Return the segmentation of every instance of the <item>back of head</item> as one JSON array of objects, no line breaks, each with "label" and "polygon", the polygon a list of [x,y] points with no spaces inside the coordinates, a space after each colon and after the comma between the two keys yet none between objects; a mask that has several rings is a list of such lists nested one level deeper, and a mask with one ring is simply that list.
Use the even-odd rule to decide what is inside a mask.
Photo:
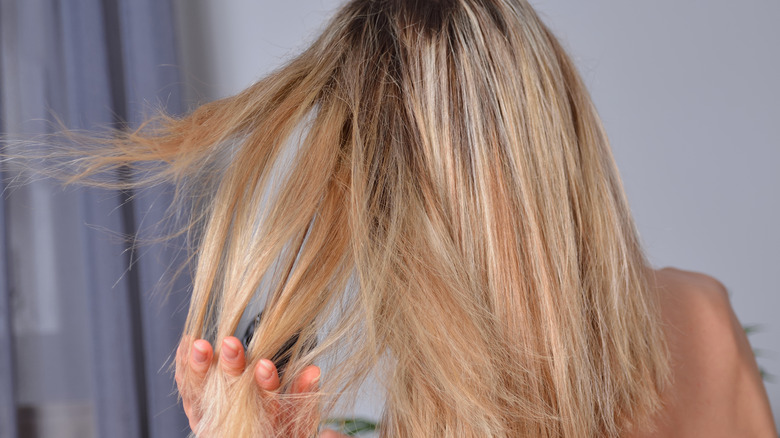
[{"label": "back of head", "polygon": [[[188,229],[194,232],[197,267],[186,334],[218,340],[233,333],[250,300],[257,292],[265,298],[264,318],[249,348],[250,363],[273,355],[294,333],[304,334],[292,350],[286,382],[313,360],[332,360],[334,369],[323,378],[324,411],[355,388],[374,367],[388,395],[381,435],[412,437],[476,436],[616,437],[659,407],[659,389],[667,375],[665,349],[646,277],[647,268],[602,125],[572,62],[526,0],[353,0],[344,6],[307,51],[237,96],[208,104],[183,119],[164,119],[154,128],[121,135],[94,150],[81,178],[105,169],[137,162],[164,162],[153,176],[146,172],[138,184],[172,180],[197,200]],[[202,424],[222,436],[271,436],[270,419],[249,375],[232,384],[215,372],[208,376]],[[316,335],[321,339],[314,351],[304,348],[305,340]]]}]

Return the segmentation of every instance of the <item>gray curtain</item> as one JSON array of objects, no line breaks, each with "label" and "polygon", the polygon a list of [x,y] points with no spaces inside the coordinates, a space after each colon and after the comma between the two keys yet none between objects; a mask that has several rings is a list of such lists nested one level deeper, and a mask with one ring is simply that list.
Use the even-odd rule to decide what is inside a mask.
[{"label": "gray curtain", "polygon": [[[133,235],[160,222],[170,194],[163,188],[135,193],[90,189],[63,188],[47,179],[20,185],[29,176],[9,163],[3,163],[3,195],[0,205],[0,437],[166,437],[187,436],[187,423],[175,396],[173,380],[168,367],[183,324],[188,296],[188,278],[179,278],[169,291],[155,286],[170,283],[171,275],[180,262],[176,242],[135,247],[120,235]],[[172,6],[170,0],[0,0],[0,132],[15,137],[51,132],[54,116],[73,129],[134,126],[155,107],[163,107],[175,115],[180,109]]]}]

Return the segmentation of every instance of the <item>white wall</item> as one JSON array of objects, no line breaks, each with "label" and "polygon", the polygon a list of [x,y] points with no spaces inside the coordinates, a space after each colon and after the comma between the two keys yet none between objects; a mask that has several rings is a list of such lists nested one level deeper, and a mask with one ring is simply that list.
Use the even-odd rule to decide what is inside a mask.
[{"label": "white wall", "polygon": [[[575,57],[606,125],[642,237],[652,262],[659,267],[669,265],[710,273],[729,286],[735,310],[743,324],[761,324],[764,329],[750,337],[754,347],[763,351],[758,363],[780,379],[780,213],[780,52],[780,2],[765,0],[657,0],[652,2],[605,0],[539,0],[531,1]],[[223,97],[243,89],[306,45],[341,1],[319,0],[289,2],[240,0],[177,0],[183,75],[191,103]],[[767,383],[775,417],[780,420],[780,384]]]}]

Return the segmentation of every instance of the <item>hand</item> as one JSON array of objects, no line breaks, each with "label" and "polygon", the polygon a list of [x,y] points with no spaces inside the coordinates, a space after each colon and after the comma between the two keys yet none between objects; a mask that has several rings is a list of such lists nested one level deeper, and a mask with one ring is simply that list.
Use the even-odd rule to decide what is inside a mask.
[{"label": "hand", "polygon": [[[182,397],[183,406],[189,421],[190,428],[196,432],[201,416],[199,410],[201,390],[208,371],[213,361],[213,348],[207,340],[195,340],[190,349],[183,348],[180,344],[176,357],[176,382]],[[223,340],[219,361],[220,371],[231,377],[238,377],[244,373],[246,364],[243,346],[237,338],[231,336]],[[274,399],[280,386],[280,380],[278,372],[273,362],[267,359],[260,359],[254,371],[254,380],[261,392]],[[303,369],[300,375],[291,385],[290,392],[294,394],[301,394],[317,391],[320,374],[320,370],[317,366],[311,365]],[[320,438],[335,438],[348,437],[331,430],[326,430],[321,433]],[[308,418],[318,419],[318,412],[312,412],[310,416],[302,416]],[[189,367],[187,375],[188,381],[184,381],[184,367]],[[184,357],[182,352],[190,350],[189,357]],[[278,421],[285,420],[279,417]]]}]

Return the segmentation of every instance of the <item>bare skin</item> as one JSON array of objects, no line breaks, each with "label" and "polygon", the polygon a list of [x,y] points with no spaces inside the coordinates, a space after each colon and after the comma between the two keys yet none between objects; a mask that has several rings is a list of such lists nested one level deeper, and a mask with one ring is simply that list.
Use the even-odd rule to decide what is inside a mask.
[{"label": "bare skin", "polygon": [[[726,289],[719,281],[707,275],[670,268],[654,271],[654,287],[659,293],[664,328],[669,344],[672,363],[672,383],[663,395],[664,407],[652,420],[654,428],[628,434],[630,438],[667,438],[726,437],[777,438],[777,433],[765,390],[748,340],[730,304]],[[200,385],[212,361],[212,348],[207,341],[197,340],[192,349],[192,356],[186,359],[177,356],[177,372],[180,366],[190,366],[196,379],[195,386]],[[239,340],[231,336],[224,341],[219,363],[222,371],[233,377],[245,372],[246,363]],[[293,392],[316,391],[320,371],[315,365],[306,368],[293,385]],[[273,394],[279,387],[279,377],[271,362],[265,360],[260,363],[270,364],[271,372],[266,379],[259,364],[254,371],[255,381],[259,388]],[[200,418],[193,408],[198,402],[190,397],[183,397],[184,408],[194,431]],[[347,436],[328,430],[321,433],[320,438],[343,438]],[[236,352],[235,357],[226,357],[230,352]],[[177,384],[182,387],[178,371]]]},{"label": "bare skin", "polygon": [[707,275],[670,268],[655,271],[655,284],[661,303],[661,310],[671,354],[672,383],[663,395],[664,407],[653,420],[655,430],[638,432],[629,436],[633,438],[663,437],[667,438],[724,437],[777,438],[777,433],[766,393],[755,358],[746,336],[731,306],[726,288],[717,280]]},{"label": "bare skin", "polygon": [[[196,431],[201,418],[197,408],[199,401],[197,397],[202,393],[201,389],[210,366],[213,362],[213,349],[209,342],[203,339],[199,339],[194,341],[190,349],[190,357],[184,357],[182,352],[187,349],[178,348],[176,359],[176,381],[182,396],[182,403],[192,431]],[[223,340],[218,361],[220,370],[228,376],[235,377],[241,376],[246,371],[246,360],[242,343],[235,337],[231,336]],[[264,397],[268,397],[272,403],[280,387],[280,379],[276,368],[271,360],[261,358],[253,372],[254,380]],[[305,368],[291,386],[290,392],[299,394],[317,390],[321,371],[317,366],[312,365]],[[339,438],[347,436],[330,430],[325,430],[320,434],[320,438]],[[183,381],[183,367],[189,367],[188,382]],[[312,412],[305,417],[318,421],[318,412]],[[186,391],[182,391],[185,387],[190,389]]]}]

